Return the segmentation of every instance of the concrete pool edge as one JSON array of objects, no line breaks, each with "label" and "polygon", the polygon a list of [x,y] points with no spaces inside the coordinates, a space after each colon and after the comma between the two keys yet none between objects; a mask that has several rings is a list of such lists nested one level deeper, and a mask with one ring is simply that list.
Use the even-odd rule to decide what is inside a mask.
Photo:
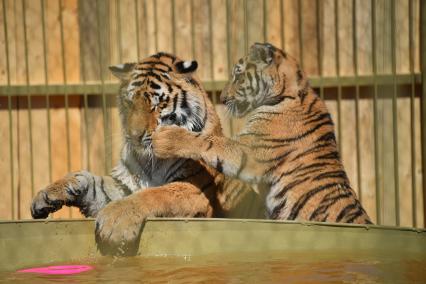
[{"label": "concrete pool edge", "polygon": [[[363,226],[344,224],[339,224],[261,220],[217,219],[188,219],[154,218],[147,220],[142,231],[139,249],[139,254],[143,256],[161,256],[166,255],[189,256],[241,252],[285,252],[310,251],[314,252],[329,251],[383,251],[396,252],[404,254],[419,254],[426,255],[426,229],[403,228],[383,226]],[[94,223],[92,219],[44,220],[0,221],[0,270],[11,270],[24,267],[54,262],[71,261],[99,256],[94,238]]]}]

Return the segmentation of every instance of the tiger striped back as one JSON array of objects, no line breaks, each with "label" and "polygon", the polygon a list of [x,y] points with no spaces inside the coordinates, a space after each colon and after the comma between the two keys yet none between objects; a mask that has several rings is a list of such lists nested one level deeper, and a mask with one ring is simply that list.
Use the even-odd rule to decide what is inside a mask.
[{"label": "tiger striped back", "polygon": [[[182,157],[199,158],[229,176],[237,177],[248,182],[266,183],[269,188],[266,199],[266,203],[269,217],[273,219],[300,220],[354,223],[372,223],[353,191],[341,161],[336,142],[332,119],[324,103],[314,92],[296,60],[281,50],[269,44],[254,44],[246,57],[240,59],[233,69],[231,80],[222,92],[221,99],[233,115],[239,117],[246,116],[247,122],[242,131],[233,139],[206,134],[201,137],[196,137],[188,132],[166,129],[154,137],[154,151],[160,156],[166,157],[173,154]],[[178,138],[182,142],[173,149],[175,153],[162,147],[167,140],[166,134]]]},{"label": "tiger striped back", "polygon": [[[247,57],[241,60],[234,68],[233,79],[223,93],[223,99],[233,114],[237,116],[250,112],[247,124],[238,139],[248,141],[249,148],[257,150],[257,162],[265,165],[263,175],[270,185],[270,191],[267,197],[267,205],[270,217],[274,219],[325,221],[355,223],[370,223],[369,218],[357,198],[351,186],[341,161],[336,142],[332,119],[324,103],[309,85],[308,80],[295,59],[278,49],[268,44],[255,44]],[[248,136],[252,139],[243,139]]]}]

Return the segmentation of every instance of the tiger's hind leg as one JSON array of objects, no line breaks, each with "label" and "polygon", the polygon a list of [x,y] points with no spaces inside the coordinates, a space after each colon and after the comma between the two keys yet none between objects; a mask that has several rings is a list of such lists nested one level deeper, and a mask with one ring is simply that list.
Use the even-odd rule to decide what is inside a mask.
[{"label": "tiger's hind leg", "polygon": [[112,200],[106,193],[107,187],[114,187],[113,182],[111,177],[104,177],[96,176],[86,171],[81,171],[68,174],[63,178],[51,184],[38,192],[32,201],[31,208],[32,217],[36,219],[47,218],[49,214],[55,212],[64,206],[73,206],[78,207],[83,214],[87,217],[95,217],[101,208],[102,208]]},{"label": "tiger's hind leg", "polygon": [[158,187],[146,189],[135,193],[120,200],[112,202],[99,212],[96,221],[96,227],[95,234],[99,250],[104,254],[110,254],[133,255],[137,252],[140,234],[144,222],[147,217],[211,217],[213,213],[213,209],[208,199],[199,188],[190,183],[184,182],[175,182]]}]

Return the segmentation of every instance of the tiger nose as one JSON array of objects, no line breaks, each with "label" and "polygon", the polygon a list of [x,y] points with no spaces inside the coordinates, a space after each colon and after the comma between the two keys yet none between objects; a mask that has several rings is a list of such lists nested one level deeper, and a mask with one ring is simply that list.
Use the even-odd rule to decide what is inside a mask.
[{"label": "tiger nose", "polygon": [[225,87],[222,91],[220,97],[220,102],[224,104],[226,104],[226,102],[228,102],[230,98],[227,95],[227,88]]}]

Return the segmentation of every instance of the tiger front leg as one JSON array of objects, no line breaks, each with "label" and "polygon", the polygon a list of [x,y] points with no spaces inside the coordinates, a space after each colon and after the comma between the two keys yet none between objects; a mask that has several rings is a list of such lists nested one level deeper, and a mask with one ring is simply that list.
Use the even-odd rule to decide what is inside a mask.
[{"label": "tiger front leg", "polygon": [[196,160],[200,160],[202,151],[207,151],[209,147],[208,137],[200,134],[191,132],[183,128],[176,126],[162,126],[152,134],[153,147],[154,153],[157,157],[166,159],[169,158],[186,158]]},{"label": "tiger front leg", "polygon": [[174,182],[163,186],[142,190],[120,200],[112,202],[99,212],[96,221],[96,227],[95,234],[98,247],[103,254],[121,254],[131,255],[137,252],[139,237],[143,223],[147,217],[211,217],[213,213],[213,209],[208,200],[199,188],[189,183],[181,182]]},{"label": "tiger front leg", "polygon": [[271,166],[268,157],[270,153],[268,149],[257,149],[251,146],[255,144],[255,138],[247,136],[238,140],[233,140],[223,136],[197,134],[176,126],[163,126],[154,132],[152,136],[153,148],[154,154],[160,158],[186,158],[203,161],[220,172],[228,176],[238,178],[246,182],[254,183],[258,183],[268,177]]},{"label": "tiger front leg", "polygon": [[69,174],[63,178],[51,184],[38,192],[32,201],[31,208],[32,217],[35,219],[47,218],[49,214],[57,211],[63,207],[61,206],[73,206],[78,207],[83,214],[87,217],[95,217],[101,208],[103,208],[111,199],[105,194],[105,189],[111,182],[108,177],[101,177],[93,175],[86,171],[80,171]]}]

